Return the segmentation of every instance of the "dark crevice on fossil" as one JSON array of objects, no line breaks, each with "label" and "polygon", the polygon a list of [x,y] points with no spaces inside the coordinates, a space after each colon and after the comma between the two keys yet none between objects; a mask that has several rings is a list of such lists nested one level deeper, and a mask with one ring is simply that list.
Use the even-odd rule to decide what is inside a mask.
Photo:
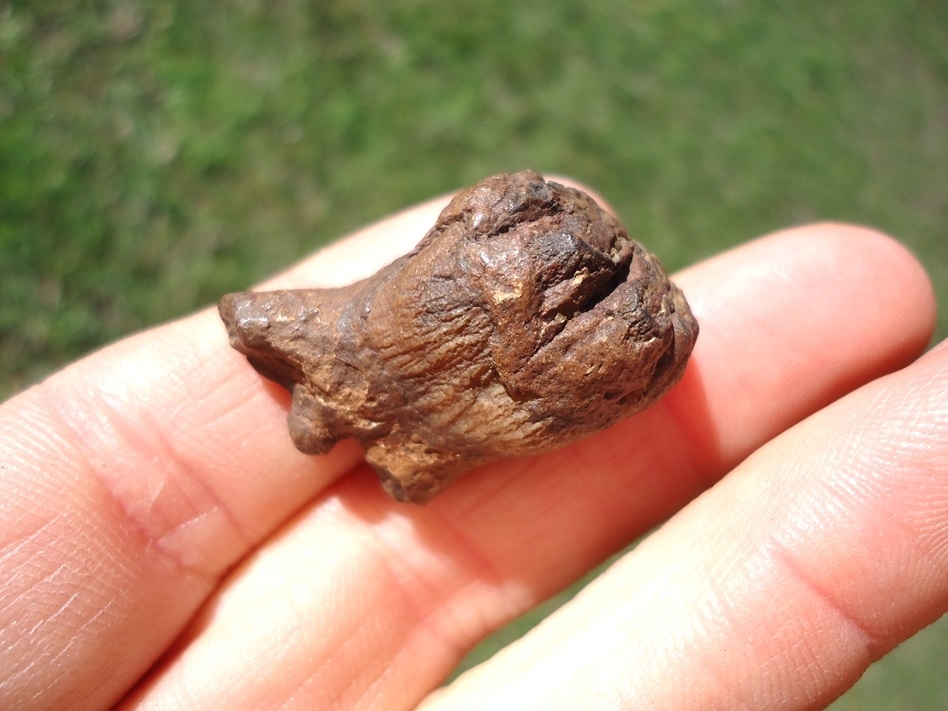
[{"label": "dark crevice on fossil", "polygon": [[455,197],[416,248],[370,278],[344,288],[228,294],[219,306],[232,343],[258,371],[294,392],[288,426],[295,445],[306,453],[325,453],[340,439],[351,436],[360,441],[388,491],[398,499],[424,503],[465,470],[498,459],[536,453],[576,441],[652,404],[680,378],[699,331],[682,293],[667,278],[658,260],[627,235],[621,224],[585,194],[525,172],[486,179]]}]

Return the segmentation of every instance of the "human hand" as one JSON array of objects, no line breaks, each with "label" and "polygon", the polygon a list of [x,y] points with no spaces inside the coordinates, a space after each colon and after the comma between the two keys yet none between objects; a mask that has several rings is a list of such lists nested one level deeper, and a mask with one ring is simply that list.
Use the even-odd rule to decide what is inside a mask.
[{"label": "human hand", "polygon": [[[924,272],[903,247],[871,231],[835,224],[786,231],[742,246],[675,276],[700,320],[701,336],[683,381],[656,407],[566,449],[469,473],[426,507],[397,504],[386,497],[351,442],[315,459],[296,452],[285,430],[286,392],[259,377],[227,344],[222,325],[211,311],[131,337],[76,364],[0,407],[0,705],[11,708],[270,708],[427,708],[793,708],[820,708],[852,684],[868,664],[948,609],[948,351],[943,345],[918,359],[934,326],[934,301]],[[319,253],[265,287],[333,286],[366,276],[418,242],[444,202],[436,201],[389,219]],[[530,635],[443,690],[433,692],[470,646],[670,516],[671,520]]]}]

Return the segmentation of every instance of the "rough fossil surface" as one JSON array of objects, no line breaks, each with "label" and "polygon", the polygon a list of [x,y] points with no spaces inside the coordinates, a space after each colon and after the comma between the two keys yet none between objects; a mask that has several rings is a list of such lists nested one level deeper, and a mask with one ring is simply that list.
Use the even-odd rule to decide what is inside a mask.
[{"label": "rough fossil surface", "polygon": [[621,224],[585,194],[527,171],[491,177],[456,195],[415,249],[369,278],[344,288],[233,293],[222,297],[219,308],[232,344],[262,374],[293,391],[288,429],[296,446],[305,453],[325,453],[341,438],[356,437],[389,493],[401,501],[426,502],[462,472],[491,461],[541,452],[579,440],[651,405],[680,379],[698,334],[698,326],[681,291],[668,280],[658,260],[628,236]]}]

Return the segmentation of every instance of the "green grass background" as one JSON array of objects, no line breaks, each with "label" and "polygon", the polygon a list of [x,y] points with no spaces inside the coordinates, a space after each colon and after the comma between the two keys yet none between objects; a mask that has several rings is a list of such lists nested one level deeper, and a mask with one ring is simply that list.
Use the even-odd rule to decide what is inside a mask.
[{"label": "green grass background", "polygon": [[[941,0],[740,1],[508,0],[364,0],[109,1],[0,2],[0,397],[10,395],[67,362],[126,333],[187,313],[272,272],[353,229],[417,201],[495,173],[527,167],[573,175],[600,190],[630,228],[674,269],[783,226],[828,218],[871,224],[900,237],[923,259],[936,285],[942,315],[948,310],[948,4]],[[948,709],[943,659],[948,649],[948,626],[943,619],[873,668],[834,709]],[[534,622],[534,615],[502,633],[514,637]],[[474,654],[482,656],[505,639],[501,634]],[[940,317],[937,338],[948,335],[945,316]]]}]

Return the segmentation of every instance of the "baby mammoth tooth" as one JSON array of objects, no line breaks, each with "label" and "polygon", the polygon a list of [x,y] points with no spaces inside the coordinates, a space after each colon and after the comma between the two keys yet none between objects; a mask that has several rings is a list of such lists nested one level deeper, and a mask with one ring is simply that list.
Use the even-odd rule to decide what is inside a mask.
[{"label": "baby mammoth tooth", "polygon": [[491,177],[456,195],[415,249],[366,280],[343,288],[228,294],[219,305],[232,344],[260,373],[293,391],[290,431],[295,445],[306,453],[323,453],[344,436],[358,439],[389,493],[398,500],[424,503],[466,470],[492,461],[537,453],[572,443],[651,405],[680,379],[698,334],[698,326],[681,291],[668,280],[658,259],[629,237],[620,223],[586,194],[527,171]]}]

